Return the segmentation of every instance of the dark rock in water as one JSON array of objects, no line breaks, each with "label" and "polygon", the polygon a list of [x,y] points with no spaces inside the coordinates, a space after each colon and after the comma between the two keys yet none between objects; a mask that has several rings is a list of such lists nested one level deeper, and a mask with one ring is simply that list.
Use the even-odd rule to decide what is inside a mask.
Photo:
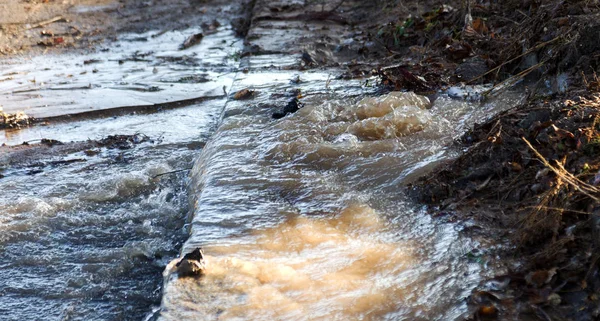
[{"label": "dark rock in water", "polygon": [[203,251],[202,248],[196,248],[195,250],[185,255],[182,260],[186,260],[185,259],[189,260],[193,260],[200,261],[204,259],[203,255]]},{"label": "dark rock in water", "polygon": [[221,26],[221,25],[215,18],[210,24],[205,22],[202,23],[201,26],[205,34],[213,34],[217,32],[217,28]]},{"label": "dark rock in water", "polygon": [[197,248],[190,253],[186,254],[176,265],[176,270],[179,277],[189,277],[200,276],[204,274],[206,269],[202,248]]},{"label": "dark rock in water", "polygon": [[263,48],[258,45],[254,44],[250,44],[252,45],[245,45],[240,56],[243,57],[251,56],[254,55],[258,55],[268,53]]},{"label": "dark rock in water", "polygon": [[252,21],[252,14],[254,6],[255,6],[256,0],[248,0],[250,1],[245,1],[241,4],[239,12],[236,14],[239,16],[231,20],[231,25],[233,30],[237,36],[242,37],[246,37],[250,28]]},{"label": "dark rock in water", "polygon": [[123,150],[132,148],[135,145],[140,144],[146,142],[150,140],[148,136],[141,134],[135,134],[133,135],[111,135],[101,140],[97,141],[97,145],[101,147],[105,147],[111,149],[118,149]]},{"label": "dark rock in water", "polygon": [[280,119],[284,117],[289,114],[295,113],[296,112],[301,108],[303,107],[303,104],[299,101],[297,97],[295,97],[290,101],[289,101],[282,111],[274,113],[273,112],[272,118],[276,119]]},{"label": "dark rock in water", "polygon": [[199,34],[195,34],[189,37],[179,46],[179,50],[182,50],[187,49],[200,43],[204,36],[202,33],[197,33]]}]

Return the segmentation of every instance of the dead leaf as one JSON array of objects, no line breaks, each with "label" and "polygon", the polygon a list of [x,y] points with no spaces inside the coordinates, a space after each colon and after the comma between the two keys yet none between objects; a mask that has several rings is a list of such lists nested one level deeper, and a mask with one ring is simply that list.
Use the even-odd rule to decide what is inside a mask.
[{"label": "dead leaf", "polygon": [[473,29],[480,34],[483,35],[487,34],[489,30],[488,29],[483,19],[478,18],[473,21]]},{"label": "dead leaf", "polygon": [[255,92],[254,90],[244,89],[242,89],[234,94],[233,99],[238,100],[250,99],[251,98],[254,96]]},{"label": "dead leaf", "polygon": [[548,270],[540,270],[532,272],[531,272],[525,276],[525,281],[529,284],[539,288],[545,284],[549,283],[557,272],[557,268],[556,267]]},{"label": "dead leaf", "polygon": [[515,162],[508,162],[509,167],[514,171],[518,172],[522,171],[522,166],[519,164]]},{"label": "dead leaf", "polygon": [[451,59],[456,60],[461,60],[470,56],[472,51],[472,48],[468,43],[464,42],[454,42],[454,43],[447,45],[445,50],[447,54]]},{"label": "dead leaf", "polygon": [[566,130],[561,129],[552,124],[551,126],[554,131],[559,137],[565,139],[563,138],[573,139],[575,138],[574,134]]}]

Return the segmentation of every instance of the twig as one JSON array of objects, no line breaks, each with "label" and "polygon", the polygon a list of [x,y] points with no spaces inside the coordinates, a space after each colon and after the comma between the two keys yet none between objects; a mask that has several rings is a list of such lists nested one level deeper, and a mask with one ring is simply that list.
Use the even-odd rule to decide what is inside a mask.
[{"label": "twig", "polygon": [[158,178],[158,177],[170,174],[182,172],[191,170],[193,168],[186,168],[184,169],[183,169],[172,171],[167,172],[156,175],[151,178],[153,179]]},{"label": "twig", "polygon": [[49,24],[63,20],[67,20],[65,18],[61,16],[58,16],[51,19],[40,22],[36,24],[32,25],[25,29],[31,29],[41,27],[46,25]]},{"label": "twig", "polygon": [[541,209],[558,211],[563,212],[569,212],[577,214],[589,215],[594,216],[600,216],[597,214],[581,211],[568,209],[564,208],[560,208],[544,206],[528,206],[523,208],[524,209]]},{"label": "twig", "polygon": [[481,96],[487,97],[491,93],[497,94],[515,84],[524,77],[538,68],[545,64],[549,60],[546,60],[541,62],[522,71],[516,75],[512,76],[509,78],[495,85],[490,89],[483,92]]},{"label": "twig", "polygon": [[520,137],[526,144],[534,153],[543,164],[556,174],[556,175],[579,191],[593,200],[597,202],[600,201],[597,197],[591,194],[600,194],[600,190],[593,186],[583,182],[564,169],[564,167],[557,163],[557,167],[552,166],[531,144],[525,137]]},{"label": "twig", "polygon": [[498,70],[507,64],[508,64],[526,55],[547,45],[556,41],[562,37],[562,35],[558,36],[553,39],[539,44],[530,49],[523,53],[515,57],[488,71],[468,81],[467,84],[471,83],[497,70]]}]

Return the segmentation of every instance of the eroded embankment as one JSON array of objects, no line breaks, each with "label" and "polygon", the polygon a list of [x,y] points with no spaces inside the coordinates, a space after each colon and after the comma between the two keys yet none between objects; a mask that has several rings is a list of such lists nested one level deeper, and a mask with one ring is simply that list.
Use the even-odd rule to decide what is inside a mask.
[{"label": "eroded embankment", "polygon": [[[467,55],[467,60],[488,59],[481,73],[474,80],[490,77],[501,81],[490,94],[518,81],[529,86],[530,93],[526,102],[478,126],[462,137],[458,145],[468,150],[462,156],[437,170],[413,186],[415,198],[435,205],[432,212],[462,219],[476,219],[481,233],[498,234],[511,242],[513,248],[500,256],[507,261],[509,272],[498,276],[496,282],[483,284],[471,297],[472,304],[479,307],[473,318],[594,320],[599,314],[597,293],[599,289],[597,248],[598,166],[598,78],[598,25],[594,17],[598,14],[598,5],[583,1],[564,2],[551,1],[537,4],[510,2],[472,7],[473,25],[465,27],[447,47],[449,54]],[[422,85],[397,73],[387,78],[392,84]]]},{"label": "eroded embankment", "polygon": [[[503,317],[533,314],[542,309],[544,314],[579,320],[592,320],[598,308],[596,296],[599,283],[595,250],[598,245],[597,204],[599,190],[598,137],[598,96],[545,103],[534,101],[498,116],[463,136],[463,144],[469,150],[456,160],[417,183],[418,198],[423,201],[441,205],[442,211],[454,213],[461,219],[474,218],[481,223],[482,233],[487,229],[493,229],[511,241],[516,250],[502,255],[512,264],[510,274],[499,277],[506,282],[503,288],[482,287],[482,292],[474,296],[474,304],[497,306]],[[495,301],[495,297],[502,297],[503,301]]]}]

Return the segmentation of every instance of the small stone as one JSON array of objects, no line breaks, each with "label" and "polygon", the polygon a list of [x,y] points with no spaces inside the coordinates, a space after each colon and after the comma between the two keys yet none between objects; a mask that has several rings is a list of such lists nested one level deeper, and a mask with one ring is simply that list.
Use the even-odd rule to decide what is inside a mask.
[{"label": "small stone", "polygon": [[561,301],[561,296],[556,293],[552,293],[548,298],[548,303],[553,306],[557,306],[560,305]]},{"label": "small stone", "polygon": [[206,269],[206,265],[203,252],[201,248],[196,248],[195,250],[185,255],[176,265],[176,270],[179,277],[190,277],[201,276],[205,274]]},{"label": "small stone", "polygon": [[272,118],[276,119],[280,119],[286,116],[286,115],[294,113],[304,106],[303,105],[296,96],[294,98],[287,103],[287,104],[281,111],[273,113]]}]

